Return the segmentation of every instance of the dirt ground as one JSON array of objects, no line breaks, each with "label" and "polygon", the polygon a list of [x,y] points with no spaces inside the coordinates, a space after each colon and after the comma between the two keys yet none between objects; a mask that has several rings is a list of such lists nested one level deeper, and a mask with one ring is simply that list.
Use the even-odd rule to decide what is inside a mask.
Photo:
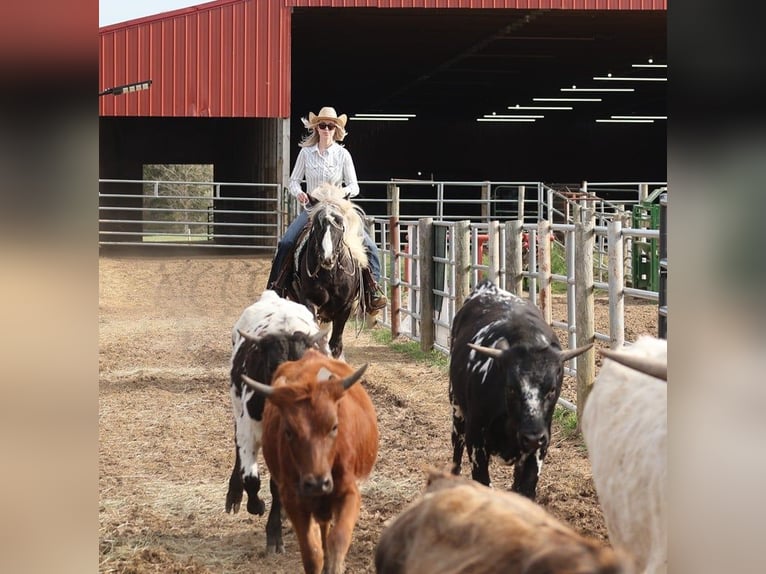
[{"label": "dirt ground", "polygon": [[[268,275],[269,260],[234,256],[164,257],[101,257],[99,266],[100,378],[99,518],[100,572],[147,573],[294,573],[302,571],[297,542],[285,520],[285,554],[265,555],[265,517],[250,516],[243,507],[236,516],[224,513],[227,485],[234,459],[233,424],[229,394],[228,370],[231,348],[231,328],[243,309],[259,297]],[[351,324],[345,333],[346,360],[354,366],[369,363],[365,384],[376,406],[381,434],[379,456],[371,477],[362,484],[363,504],[347,560],[347,573],[374,572],[374,548],[386,522],[422,491],[425,464],[445,468],[451,461],[450,428],[446,370],[418,363],[376,341],[367,330],[358,334]],[[606,541],[606,531],[592,483],[589,464],[582,441],[556,427],[538,486],[538,502],[582,533]],[[627,302],[626,307],[626,340],[633,340],[641,333],[657,334],[657,306],[647,302]],[[490,471],[495,488],[511,488],[512,470],[493,462]],[[607,302],[596,301],[596,331],[608,332]],[[562,396],[574,401],[574,382],[567,379]],[[566,310],[561,303],[554,307],[554,320],[565,320]],[[268,486],[260,490],[269,508]]]}]

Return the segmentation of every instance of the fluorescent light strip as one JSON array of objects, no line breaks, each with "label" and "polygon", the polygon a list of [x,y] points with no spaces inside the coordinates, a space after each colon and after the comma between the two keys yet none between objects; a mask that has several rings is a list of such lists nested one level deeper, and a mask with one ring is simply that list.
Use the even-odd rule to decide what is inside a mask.
[{"label": "fluorescent light strip", "polygon": [[603,98],[533,98],[533,101],[537,101],[562,102],[601,102]]},{"label": "fluorescent light strip", "polygon": [[654,120],[650,119],[596,119],[596,123],[654,123]]},{"label": "fluorescent light strip", "polygon": [[608,76],[595,76],[592,80],[604,80],[627,81],[667,81],[667,78],[657,78],[635,77],[630,77]]},{"label": "fluorescent light strip", "polygon": [[640,120],[638,119],[645,120],[667,120],[667,116],[630,116],[616,115],[612,115],[611,118],[614,119],[633,119]]},{"label": "fluorescent light strip", "polygon": [[400,117],[416,117],[416,114],[411,114],[401,113],[403,114],[395,113],[386,114],[384,113],[360,113],[355,115],[351,117],[375,117],[379,118]]},{"label": "fluorescent light strip", "polygon": [[508,106],[508,110],[571,110],[574,109],[570,106],[521,106],[517,105],[515,106]]},{"label": "fluorescent light strip", "polygon": [[632,64],[632,67],[637,68],[667,68],[667,64]]},{"label": "fluorescent light strip", "polygon": [[513,118],[507,117],[509,118],[477,118],[476,122],[477,121],[482,122],[535,122],[537,119],[527,118],[518,118],[520,117]]},{"label": "fluorescent light strip", "polygon": [[633,92],[636,90],[633,88],[561,88],[560,91],[565,92]]},{"label": "fluorescent light strip", "polygon": [[482,117],[487,118],[544,118],[544,115],[513,115],[491,114],[486,114]]},{"label": "fluorescent light strip", "polygon": [[409,121],[409,117],[361,117],[353,116],[348,119],[359,121]]}]

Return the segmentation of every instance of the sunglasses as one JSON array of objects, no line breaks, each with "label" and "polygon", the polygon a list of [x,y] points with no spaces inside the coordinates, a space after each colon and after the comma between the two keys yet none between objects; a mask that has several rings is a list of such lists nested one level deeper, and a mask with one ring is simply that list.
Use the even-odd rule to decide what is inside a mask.
[{"label": "sunglasses", "polygon": [[329,123],[319,123],[318,126],[319,129],[332,130],[336,128],[335,124]]}]

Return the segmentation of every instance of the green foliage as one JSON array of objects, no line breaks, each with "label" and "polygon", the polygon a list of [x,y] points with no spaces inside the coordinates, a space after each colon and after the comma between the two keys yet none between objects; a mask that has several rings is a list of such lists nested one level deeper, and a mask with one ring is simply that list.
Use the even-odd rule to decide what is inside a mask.
[{"label": "green foliage", "polygon": [[559,427],[566,438],[571,438],[578,435],[577,428],[578,421],[576,413],[557,405],[554,410],[553,419],[554,423]]},{"label": "green foliage", "polygon": [[153,210],[144,212],[144,221],[151,222],[146,225],[147,232],[181,234],[208,234],[208,211],[212,206],[213,186],[196,184],[193,182],[213,182],[213,165],[162,164],[164,165],[144,165],[143,180],[170,182],[189,182],[187,183],[162,183],[156,186],[152,183],[144,184],[144,208]]},{"label": "green foliage", "polygon": [[437,350],[433,350],[426,352],[421,350],[418,342],[414,341],[403,341],[401,340],[393,341],[390,330],[378,328],[371,331],[371,335],[378,343],[386,345],[398,352],[407,356],[412,359],[423,362],[446,371],[449,369],[449,357]]}]

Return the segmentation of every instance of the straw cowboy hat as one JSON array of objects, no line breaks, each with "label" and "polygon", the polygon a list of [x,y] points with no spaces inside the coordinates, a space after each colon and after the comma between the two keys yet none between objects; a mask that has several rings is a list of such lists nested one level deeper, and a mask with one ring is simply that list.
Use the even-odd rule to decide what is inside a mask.
[{"label": "straw cowboy hat", "polygon": [[346,133],[345,128],[348,118],[346,114],[342,114],[338,117],[336,110],[332,107],[326,107],[321,108],[318,114],[314,114],[313,112],[309,112],[308,120],[302,119],[304,126],[309,129],[315,129],[318,124],[324,121],[329,121],[335,124],[336,128],[334,136],[335,140],[340,141],[345,137]]}]

